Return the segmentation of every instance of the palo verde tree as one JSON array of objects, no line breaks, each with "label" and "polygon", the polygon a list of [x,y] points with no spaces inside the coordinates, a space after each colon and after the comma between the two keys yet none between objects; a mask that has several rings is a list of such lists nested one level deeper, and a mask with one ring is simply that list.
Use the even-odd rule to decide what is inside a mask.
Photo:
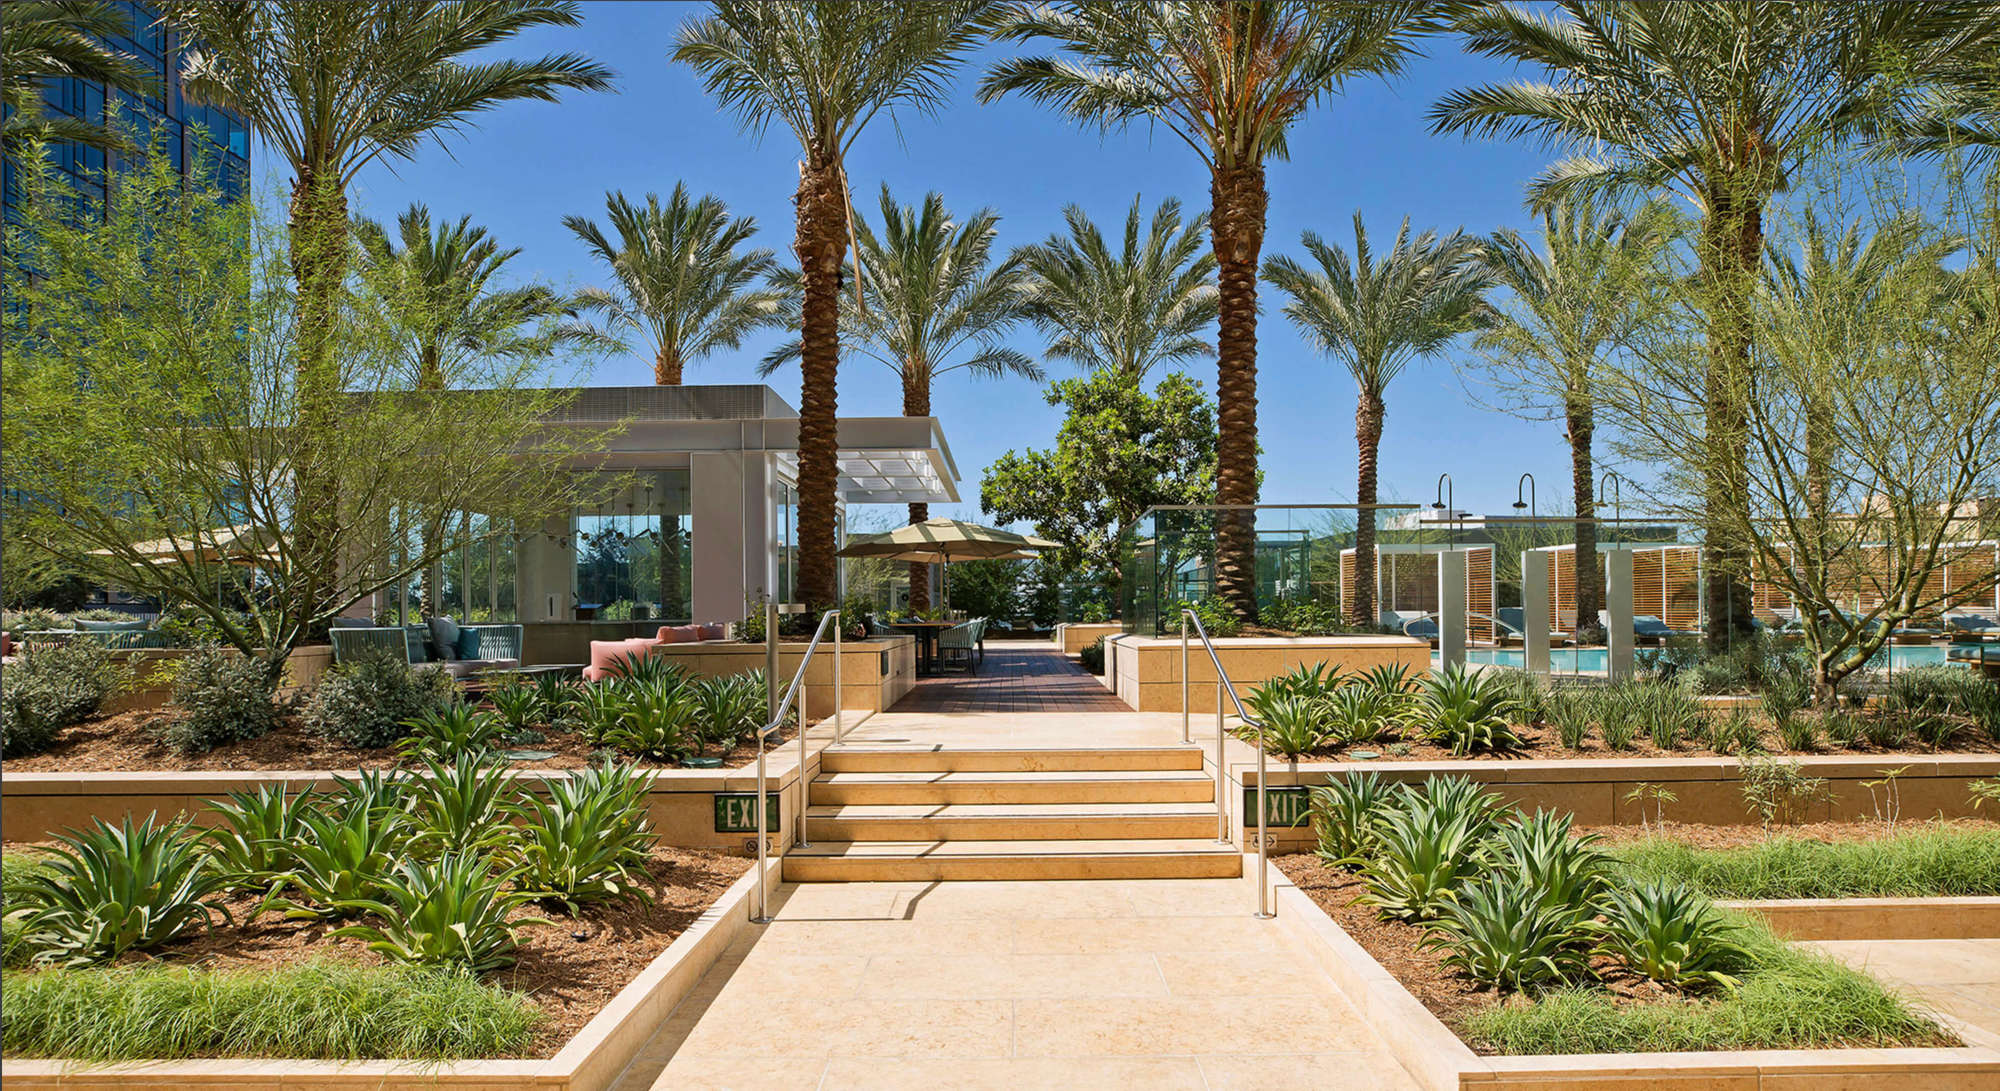
[{"label": "palo verde tree", "polygon": [[[595,479],[567,467],[605,443],[602,429],[554,434],[541,423],[564,406],[566,395],[542,389],[565,361],[548,351],[465,355],[454,372],[462,390],[418,390],[403,343],[417,298],[384,299],[358,279],[325,333],[329,380],[340,393],[332,420],[310,412],[294,351],[307,308],[291,277],[287,233],[251,201],[225,202],[204,167],[187,181],[157,146],[122,174],[100,217],[62,215],[77,199],[49,167],[27,170],[23,221],[7,229],[0,440],[8,450],[8,487],[0,508],[10,547],[26,544],[90,579],[203,613],[229,644],[264,659],[275,679],[290,651],[348,608],[436,563],[447,543],[418,533],[458,512],[478,512],[493,537],[596,501],[580,491]],[[311,544],[303,542],[295,467],[307,457],[324,476],[334,508],[321,512]],[[341,559],[330,576],[314,567],[322,551]]]},{"label": "palo verde tree", "polygon": [[[887,367],[898,376],[905,416],[930,417],[933,384],[942,376],[960,369],[982,379],[1015,376],[1041,381],[1043,372],[1031,358],[1001,341],[1022,319],[1022,272],[1018,257],[991,260],[999,215],[983,208],[961,223],[953,218],[938,193],[927,194],[921,207],[898,205],[885,183],[880,194],[881,234],[863,218],[854,223],[860,285],[843,313],[845,338],[860,354]],[[910,609],[929,610],[929,563],[909,562]],[[769,354],[759,369],[766,376],[800,356],[800,342],[790,341]],[[910,503],[907,516],[913,525],[929,518],[929,504]]]},{"label": "palo verde tree", "polygon": [[1455,21],[1472,52],[1541,68],[1548,77],[1455,91],[1431,112],[1434,131],[1541,140],[1569,154],[1529,185],[1530,203],[1539,209],[1576,195],[1675,192],[1696,209],[1700,297],[1710,364],[1704,399],[1709,419],[1701,432],[1714,446],[1705,517],[1707,625],[1712,646],[1750,628],[1749,544],[1727,537],[1742,522],[1748,437],[1744,401],[1752,385],[1749,311],[1758,286],[1766,211],[1804,163],[1864,131],[1899,96],[1915,95],[1963,50],[1989,53],[2000,23],[1991,4],[1974,2],[1852,4],[1830,0],[1676,0],[1559,0],[1553,12],[1499,1],[1477,5]]},{"label": "palo verde tree", "polygon": [[1470,366],[1497,392],[1503,409],[1527,419],[1561,421],[1571,454],[1577,615],[1579,626],[1590,624],[1602,606],[1603,572],[1598,560],[1595,491],[1596,380],[1606,357],[1646,320],[1659,295],[1655,287],[1658,250],[1672,238],[1672,212],[1663,202],[1648,201],[1629,211],[1591,201],[1567,201],[1543,211],[1540,247],[1513,229],[1501,229],[1480,249],[1480,262],[1495,286],[1506,293],[1472,343],[1481,354]]},{"label": "palo verde tree", "polygon": [[[350,268],[348,189],[361,170],[380,159],[411,159],[423,145],[464,132],[474,116],[516,99],[554,101],[563,89],[601,90],[610,87],[609,71],[573,53],[518,59],[492,57],[489,51],[527,30],[578,25],[579,5],[555,0],[360,0],[332,5],[308,0],[165,0],[164,19],[194,43],[182,56],[182,91],[194,101],[225,106],[241,114],[291,173],[287,238],[291,273],[300,302],[294,342],[297,408],[309,424],[299,434],[313,440],[333,433],[345,407],[333,345]],[[290,545],[308,578],[331,583],[342,560],[332,545],[340,530],[330,520],[343,501],[331,492],[335,470],[311,445],[291,452],[297,519]]]},{"label": "palo verde tree", "polygon": [[643,206],[633,204],[619,191],[606,195],[606,213],[610,234],[583,215],[566,216],[563,222],[612,273],[614,288],[587,288],[578,294],[579,308],[604,316],[605,336],[614,340],[628,332],[645,331],[651,342],[656,385],[681,385],[685,367],[719,350],[736,348],[751,331],[782,324],[786,314],[786,295],[767,284],[776,267],[771,250],[744,246],[757,230],[753,217],[731,215],[722,201],[710,194],[697,200],[678,182],[666,203],[649,193]]},{"label": "palo verde tree", "polygon": [[1376,625],[1377,468],[1387,385],[1412,361],[1442,352],[1459,335],[1483,323],[1488,310],[1483,297],[1490,283],[1478,259],[1480,241],[1459,231],[1443,237],[1429,230],[1413,236],[1406,217],[1389,251],[1378,258],[1372,248],[1360,213],[1354,216],[1355,245],[1353,255],[1307,231],[1300,242],[1317,269],[1280,254],[1265,263],[1264,277],[1289,298],[1283,313],[1313,342],[1348,368],[1358,387],[1356,415],[1357,461],[1354,597],[1345,605],[1349,622],[1362,626]]},{"label": "palo verde tree", "polygon": [[[1250,506],[1258,500],[1256,351],[1257,287],[1268,200],[1264,163],[1286,157],[1288,133],[1314,105],[1353,79],[1396,74],[1440,5],[1424,2],[1188,2],[1048,4],[1015,8],[998,33],[1007,39],[1048,41],[1063,55],[1010,58],[994,66],[980,87],[984,100],[1018,92],[1080,121],[1111,128],[1142,120],[1163,125],[1199,154],[1211,171],[1210,229],[1219,279],[1218,392],[1220,421],[1216,504]],[[1241,618],[1254,619],[1257,610],[1254,519],[1245,514],[1218,520],[1217,589]]]},{"label": "palo verde tree", "polygon": [[754,0],[718,0],[709,15],[682,26],[672,57],[701,73],[708,93],[754,133],[782,123],[800,146],[794,253],[801,278],[801,392],[799,433],[798,594],[810,606],[825,608],[836,603],[837,400],[841,273],[853,229],[846,159],[855,139],[877,115],[903,107],[930,113],[943,102],[958,60],[982,40],[995,5],[988,0],[913,0],[892,4],[816,0],[774,4]]}]

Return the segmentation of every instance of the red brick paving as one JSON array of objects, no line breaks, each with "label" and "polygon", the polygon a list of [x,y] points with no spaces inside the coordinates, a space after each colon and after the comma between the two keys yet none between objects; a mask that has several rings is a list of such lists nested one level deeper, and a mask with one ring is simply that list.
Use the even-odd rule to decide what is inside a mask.
[{"label": "red brick paving", "polygon": [[987,712],[1010,713],[1057,712],[1131,712],[1131,708],[1054,647],[1012,647],[989,640],[985,657],[976,674],[957,672],[919,679],[914,688],[891,708],[896,712]]}]

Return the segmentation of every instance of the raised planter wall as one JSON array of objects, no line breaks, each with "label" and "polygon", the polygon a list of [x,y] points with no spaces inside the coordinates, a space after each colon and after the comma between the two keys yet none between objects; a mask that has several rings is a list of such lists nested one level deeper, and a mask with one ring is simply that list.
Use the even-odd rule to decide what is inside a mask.
[{"label": "raised planter wall", "polygon": [[[880,636],[841,644],[842,708],[872,713],[886,710],[914,687],[916,667],[916,643],[911,636]],[[669,658],[698,676],[720,676],[761,669],[767,664],[765,645],[708,641],[657,645],[653,653]],[[834,688],[833,643],[824,641],[808,667],[801,695],[810,716],[823,718],[832,708]],[[780,643],[780,682],[788,685],[808,647],[807,643]]]},{"label": "raised planter wall", "polygon": [[[1414,674],[1427,670],[1431,661],[1428,643],[1411,637],[1366,635],[1289,638],[1251,637],[1216,638],[1213,642],[1224,670],[1240,695],[1246,696],[1259,683],[1303,665],[1324,663],[1350,673],[1386,664],[1401,664]],[[1138,712],[1178,711],[1182,708],[1181,679],[1182,644],[1178,638],[1123,635],[1107,641],[1107,678],[1118,697]],[[1217,700],[1215,668],[1198,641],[1192,641],[1188,653],[1188,705],[1192,713],[1214,715]]]},{"label": "raised planter wall", "polygon": [[1120,622],[1104,623],[1063,623],[1055,626],[1054,639],[1065,655],[1077,653],[1101,638],[1107,639],[1123,634],[1123,627]]}]

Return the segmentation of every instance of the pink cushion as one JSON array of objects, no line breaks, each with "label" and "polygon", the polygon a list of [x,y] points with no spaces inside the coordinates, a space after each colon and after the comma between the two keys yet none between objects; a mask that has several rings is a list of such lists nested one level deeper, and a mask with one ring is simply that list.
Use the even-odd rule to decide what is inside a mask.
[{"label": "pink cushion", "polygon": [[703,640],[715,640],[726,639],[727,635],[728,624],[721,622],[700,625]]},{"label": "pink cushion", "polygon": [[584,671],[585,679],[593,681],[601,680],[613,674],[627,657],[644,656],[657,641],[646,638],[634,638],[620,641],[590,641],[590,663]]},{"label": "pink cushion", "polygon": [[658,632],[658,640],[663,643],[676,643],[695,642],[704,639],[702,626],[691,624],[661,627]]},{"label": "pink cushion", "polygon": [[682,642],[684,638],[680,635],[678,627],[670,626],[662,626],[657,631],[655,638],[657,642],[665,644]]}]

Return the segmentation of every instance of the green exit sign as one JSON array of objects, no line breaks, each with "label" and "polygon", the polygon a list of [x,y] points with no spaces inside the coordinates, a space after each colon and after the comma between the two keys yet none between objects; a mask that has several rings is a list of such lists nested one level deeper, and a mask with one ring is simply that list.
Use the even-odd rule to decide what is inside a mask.
[{"label": "green exit sign", "polygon": [[[757,833],[756,793],[714,793],[714,831],[720,833]],[[774,794],[766,794],[766,815],[765,830],[767,834],[778,830],[780,826],[779,796]]]},{"label": "green exit sign", "polygon": [[[1302,827],[1310,824],[1310,803],[1306,786],[1268,786],[1265,790],[1267,827]],[[1245,817],[1245,828],[1255,827],[1258,791],[1255,786],[1246,786],[1244,790],[1244,801],[1241,812]]]}]

